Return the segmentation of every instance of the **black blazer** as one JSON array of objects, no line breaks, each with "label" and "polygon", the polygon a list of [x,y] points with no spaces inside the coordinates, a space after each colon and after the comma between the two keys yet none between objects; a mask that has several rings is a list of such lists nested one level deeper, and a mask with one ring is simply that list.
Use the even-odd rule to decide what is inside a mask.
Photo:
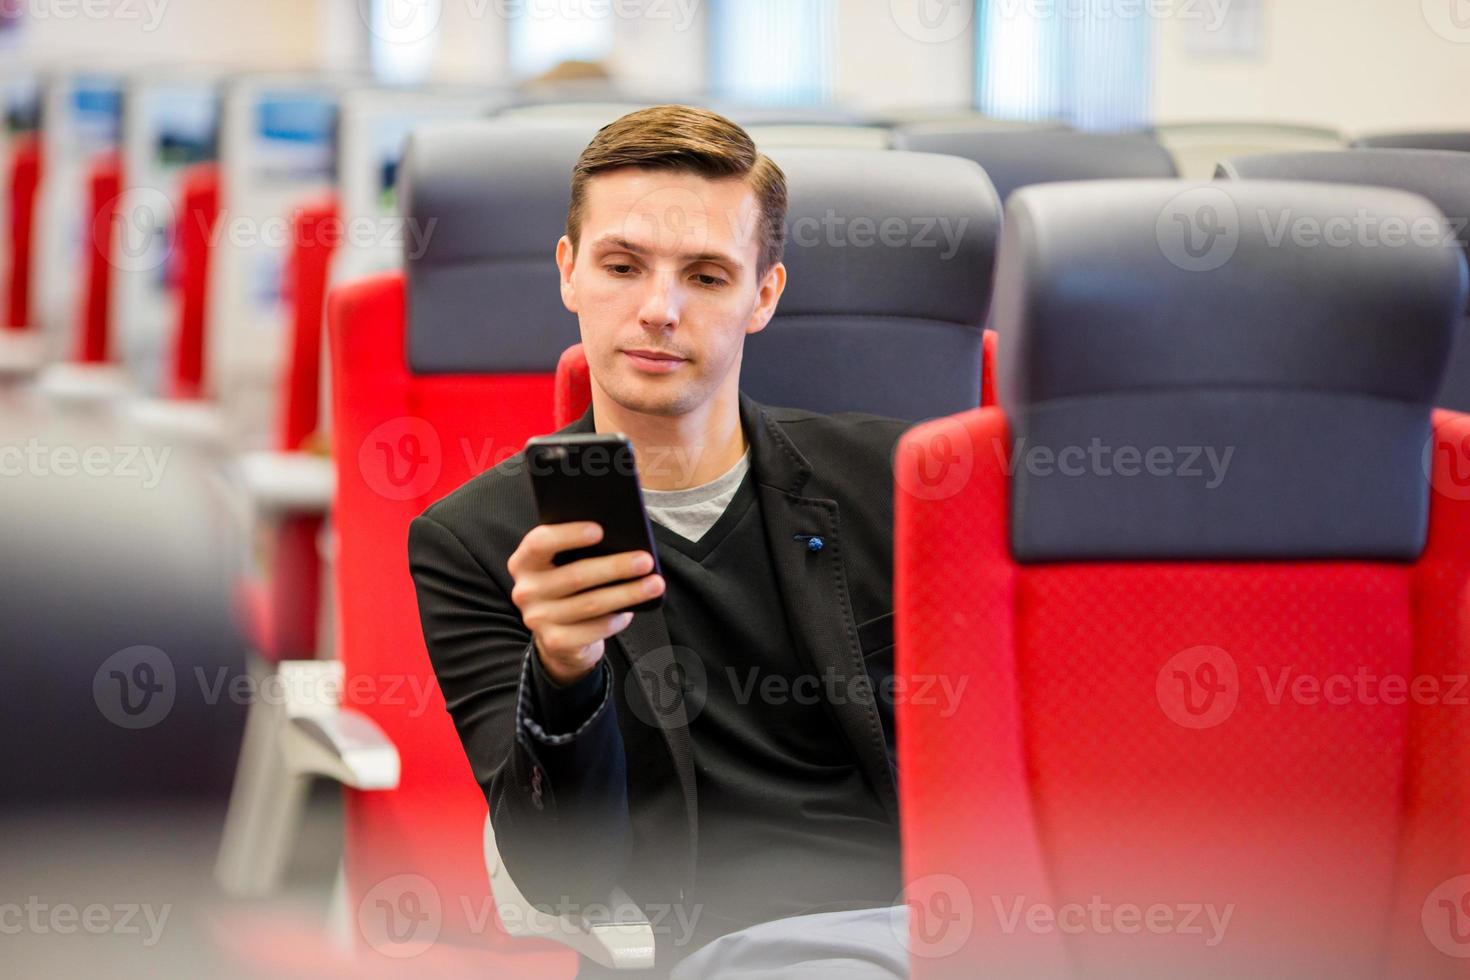
[{"label": "black blazer", "polygon": [[[530,635],[511,600],[507,559],[538,519],[522,453],[459,487],[412,522],[408,551],[428,653],[476,778],[488,799],[501,855],[513,879],[531,904],[570,907],[605,902],[616,884],[642,905],[682,902],[698,857],[698,804],[692,748],[681,699],[680,681],[662,612],[641,613],[605,646],[603,703],[581,731],[553,739],[526,721],[534,717]],[[893,447],[908,423],[861,414],[830,415],[761,406],[741,395],[740,416],[751,450],[751,465],[777,580],[793,633],[819,675],[838,681],[821,689],[845,692],[830,708],[867,780],[897,825],[893,706],[874,695],[892,689]],[[594,431],[591,410],[563,432]],[[821,535],[825,546],[813,552],[803,536]]]}]

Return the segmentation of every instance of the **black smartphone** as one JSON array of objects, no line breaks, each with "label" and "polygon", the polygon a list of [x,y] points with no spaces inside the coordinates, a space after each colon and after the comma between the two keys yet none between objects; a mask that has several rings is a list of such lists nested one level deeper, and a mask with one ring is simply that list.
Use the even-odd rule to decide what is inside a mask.
[{"label": "black smartphone", "polygon": [[[533,438],[527,442],[525,452],[540,522],[546,525],[590,520],[602,526],[603,538],[595,544],[559,552],[553,559],[558,566],[586,558],[644,549],[654,558],[653,574],[661,573],[651,527],[644,507],[633,449],[625,436],[615,433],[576,433]],[[662,594],[621,611],[647,611],[659,608],[663,599]]]}]

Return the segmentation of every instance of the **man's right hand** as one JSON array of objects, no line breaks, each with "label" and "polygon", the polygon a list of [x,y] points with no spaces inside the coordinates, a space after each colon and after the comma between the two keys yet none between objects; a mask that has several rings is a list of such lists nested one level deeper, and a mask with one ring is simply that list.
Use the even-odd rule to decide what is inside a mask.
[{"label": "man's right hand", "polygon": [[535,526],[525,535],[507,563],[514,585],[510,596],[532,634],[538,655],[548,676],[559,685],[571,684],[593,670],[603,656],[605,639],[622,631],[631,622],[633,614],[617,612],[663,593],[664,579],[651,573],[654,559],[644,550],[583,559],[561,566],[553,565],[553,557],[560,552],[593,544],[602,539],[602,528],[592,521]]}]

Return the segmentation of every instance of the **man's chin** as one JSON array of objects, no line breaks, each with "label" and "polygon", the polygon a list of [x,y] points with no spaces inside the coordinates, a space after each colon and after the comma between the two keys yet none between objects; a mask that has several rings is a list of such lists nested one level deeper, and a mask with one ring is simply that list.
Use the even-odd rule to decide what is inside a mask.
[{"label": "man's chin", "polygon": [[686,414],[698,406],[703,400],[695,385],[662,383],[640,379],[626,379],[607,392],[619,406],[627,411],[656,416],[669,417]]}]

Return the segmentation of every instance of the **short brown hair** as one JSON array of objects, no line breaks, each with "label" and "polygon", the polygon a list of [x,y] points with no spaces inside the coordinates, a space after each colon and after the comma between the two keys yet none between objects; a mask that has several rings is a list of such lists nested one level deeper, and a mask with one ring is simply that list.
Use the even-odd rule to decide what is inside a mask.
[{"label": "short brown hair", "polygon": [[745,178],[756,195],[761,212],[760,245],[757,278],[782,260],[787,202],[786,177],[779,167],[759,150],[744,129],[723,116],[706,109],[683,105],[661,105],[632,112],[601,128],[580,156],[573,171],[566,232],[575,250],[579,243],[588,179],[597,174],[624,167],[690,172],[709,179]]}]

